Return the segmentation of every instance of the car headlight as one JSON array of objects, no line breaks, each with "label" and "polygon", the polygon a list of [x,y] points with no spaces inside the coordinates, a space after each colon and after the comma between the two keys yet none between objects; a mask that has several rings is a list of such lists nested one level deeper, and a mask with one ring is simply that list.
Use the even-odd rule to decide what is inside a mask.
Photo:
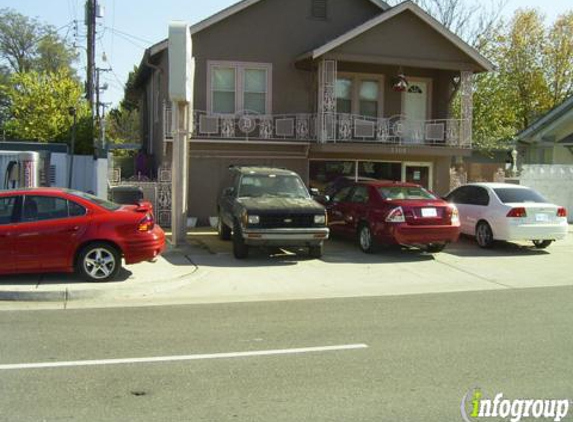
[{"label": "car headlight", "polygon": [[249,215],[248,218],[248,224],[251,225],[256,225],[260,223],[260,217],[257,215]]},{"label": "car headlight", "polygon": [[320,215],[315,215],[314,218],[314,224],[326,224],[326,215],[324,214]]}]

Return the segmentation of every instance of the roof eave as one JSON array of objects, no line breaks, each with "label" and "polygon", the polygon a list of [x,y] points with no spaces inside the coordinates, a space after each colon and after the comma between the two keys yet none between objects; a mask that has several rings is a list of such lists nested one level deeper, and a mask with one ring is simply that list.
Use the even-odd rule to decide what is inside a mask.
[{"label": "roof eave", "polygon": [[495,70],[493,63],[483,56],[472,47],[446,28],[417,5],[411,1],[407,1],[396,6],[390,9],[386,12],[370,20],[312,51],[302,55],[299,59],[304,59],[310,56],[315,60],[352,39],[384,22],[408,10],[414,13],[424,21],[443,35],[457,47],[464,52],[481,67],[482,71],[486,72],[490,72]]}]

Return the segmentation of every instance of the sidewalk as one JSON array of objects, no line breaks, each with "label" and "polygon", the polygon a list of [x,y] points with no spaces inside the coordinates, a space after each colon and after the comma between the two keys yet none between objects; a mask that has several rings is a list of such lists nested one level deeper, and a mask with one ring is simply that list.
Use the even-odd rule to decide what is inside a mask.
[{"label": "sidewalk", "polygon": [[116,281],[104,283],[95,283],[85,282],[74,274],[15,275],[0,276],[0,301],[37,302],[54,302],[67,304],[71,301],[82,300],[120,300],[130,298],[140,298],[151,297],[157,294],[170,292],[185,287],[191,277],[198,269],[186,252],[168,246],[167,251],[153,263],[147,262],[125,267],[120,272]]}]

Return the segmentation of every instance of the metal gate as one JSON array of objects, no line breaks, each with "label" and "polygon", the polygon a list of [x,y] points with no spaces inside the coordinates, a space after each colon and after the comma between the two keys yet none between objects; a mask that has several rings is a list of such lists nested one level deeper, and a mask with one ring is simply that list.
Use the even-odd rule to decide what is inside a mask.
[{"label": "metal gate", "polygon": [[156,181],[143,176],[134,176],[126,180],[121,180],[121,168],[111,168],[108,178],[110,186],[135,186],[141,188],[143,192],[145,200],[149,201],[153,205],[154,211],[158,224],[162,227],[167,228],[171,228],[172,191],[172,173],[171,168],[164,167],[160,167],[157,172],[158,176]]}]

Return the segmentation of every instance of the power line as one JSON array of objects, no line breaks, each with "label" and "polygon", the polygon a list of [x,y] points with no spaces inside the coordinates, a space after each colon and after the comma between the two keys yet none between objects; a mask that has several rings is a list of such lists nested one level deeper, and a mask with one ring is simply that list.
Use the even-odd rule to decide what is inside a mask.
[{"label": "power line", "polygon": [[121,38],[127,42],[140,49],[145,50],[148,48],[143,46],[142,46],[131,40],[130,38],[126,37],[119,33],[116,33],[117,36]]},{"label": "power line", "polygon": [[139,37],[120,30],[113,28],[105,27],[115,32],[119,35],[121,34],[122,35],[126,36],[135,40],[143,42],[147,44],[152,44],[153,42]]}]

